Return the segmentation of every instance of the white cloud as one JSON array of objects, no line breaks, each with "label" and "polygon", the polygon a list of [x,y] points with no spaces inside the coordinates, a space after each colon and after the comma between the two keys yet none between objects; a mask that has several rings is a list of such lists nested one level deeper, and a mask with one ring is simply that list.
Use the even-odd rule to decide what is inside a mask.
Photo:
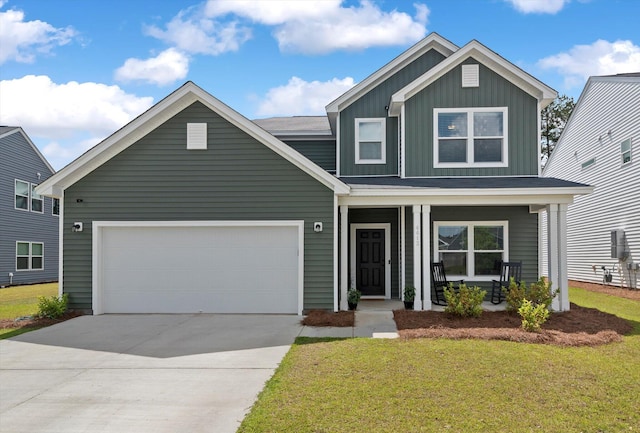
[{"label": "white cloud", "polygon": [[[78,33],[70,26],[63,28],[56,28],[49,24],[39,20],[25,21],[24,11],[13,10],[0,11],[0,65],[9,60],[25,63],[33,62],[37,53],[47,54],[56,46],[61,46],[70,42]],[[0,8],[5,4],[1,1]]]},{"label": "white cloud", "polygon": [[337,50],[360,50],[373,46],[384,46],[401,45],[417,41],[426,35],[426,25],[429,11],[424,4],[414,4],[417,14],[413,17],[406,13],[395,10],[388,12],[382,10],[370,0],[361,0],[358,6],[342,7],[343,1],[307,1],[303,2],[279,1],[266,2],[258,0],[235,1],[209,0],[205,9],[206,13],[215,17],[231,14],[262,24],[275,26],[274,35],[278,41],[281,51],[309,54],[322,54]]},{"label": "white cloud", "polygon": [[565,76],[565,85],[570,88],[583,84],[590,76],[603,75],[611,75],[619,73],[634,72],[640,71],[640,47],[629,40],[620,40],[613,42],[598,40],[590,45],[576,45],[568,51],[541,59],[537,64],[544,69],[555,69],[561,74]]},{"label": "white cloud", "polygon": [[240,26],[235,22],[222,23],[205,16],[202,7],[195,7],[179,12],[166,26],[166,31],[154,26],[147,26],[144,31],[149,35],[174,46],[187,53],[217,55],[231,51],[237,51],[242,43],[246,42],[251,36],[250,28]]},{"label": "white cloud", "polygon": [[515,9],[525,14],[532,13],[542,13],[555,14],[562,10],[564,6],[570,2],[570,0],[505,0],[513,5]]},{"label": "white cloud", "polygon": [[183,53],[173,48],[169,48],[155,57],[144,60],[133,58],[127,59],[123,65],[115,71],[115,80],[127,82],[132,81],[144,81],[152,84],[163,85],[169,84],[179,79],[184,79],[187,75],[189,68],[189,58]]},{"label": "white cloud", "polygon": [[260,103],[257,110],[257,115],[261,116],[308,115],[320,115],[325,114],[325,106],[339,96],[351,88],[356,84],[351,76],[343,79],[333,78],[332,80],[324,82],[316,81],[308,82],[295,76],[290,79],[286,85],[273,88],[268,91],[265,97]]},{"label": "white cloud", "polygon": [[30,75],[17,79],[0,81],[0,92],[2,99],[0,106],[0,124],[23,127],[31,138],[42,138],[37,142],[46,142],[48,149],[45,154],[55,167],[73,158],[65,158],[65,155],[77,156],[86,149],[85,139],[95,143],[117,130],[150,107],[153,102],[153,97],[140,97],[127,93],[117,86],[90,82],[80,83],[74,81],[61,84],[54,83],[48,76],[39,76]]}]

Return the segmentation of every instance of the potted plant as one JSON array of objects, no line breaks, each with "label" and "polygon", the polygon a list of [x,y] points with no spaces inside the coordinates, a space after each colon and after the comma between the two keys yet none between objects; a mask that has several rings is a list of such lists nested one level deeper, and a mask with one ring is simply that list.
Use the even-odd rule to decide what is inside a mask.
[{"label": "potted plant", "polygon": [[361,296],[361,292],[355,288],[350,288],[347,295],[348,306],[349,310],[356,310],[358,302],[359,302]]},{"label": "potted plant", "polygon": [[404,303],[405,309],[409,310],[413,310],[414,303],[416,291],[415,287],[411,286],[406,286],[404,289]]}]

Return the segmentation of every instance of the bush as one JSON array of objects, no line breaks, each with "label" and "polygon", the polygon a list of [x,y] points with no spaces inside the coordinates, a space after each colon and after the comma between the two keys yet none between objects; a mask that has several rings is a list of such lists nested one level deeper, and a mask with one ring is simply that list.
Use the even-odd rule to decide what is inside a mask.
[{"label": "bush", "polygon": [[487,292],[476,286],[472,287],[468,287],[464,284],[460,284],[459,291],[454,289],[451,283],[444,291],[444,295],[447,302],[445,312],[454,314],[463,317],[479,317],[482,312],[482,303]]},{"label": "bush", "polygon": [[526,282],[516,283],[512,277],[508,289],[502,288],[506,295],[507,311],[518,311],[522,305],[524,300],[530,300],[534,305],[544,305],[546,309],[550,307],[553,299],[557,295],[558,290],[552,292],[550,288],[551,284],[545,282],[543,278],[541,278],[536,282],[527,287]]},{"label": "bush", "polygon": [[536,304],[526,299],[522,303],[521,307],[517,310],[522,318],[522,328],[528,332],[539,332],[543,323],[548,319],[549,311],[547,307],[543,304]]},{"label": "bush", "polygon": [[65,312],[67,308],[68,300],[68,294],[64,294],[61,296],[53,296],[48,298],[43,296],[39,296],[38,309],[37,317],[43,318],[56,319],[62,316]]},{"label": "bush", "polygon": [[505,294],[505,298],[507,305],[506,309],[513,312],[518,311],[526,297],[527,291],[526,284],[522,281],[519,285],[512,277],[510,280],[509,288],[504,288],[502,289]]}]

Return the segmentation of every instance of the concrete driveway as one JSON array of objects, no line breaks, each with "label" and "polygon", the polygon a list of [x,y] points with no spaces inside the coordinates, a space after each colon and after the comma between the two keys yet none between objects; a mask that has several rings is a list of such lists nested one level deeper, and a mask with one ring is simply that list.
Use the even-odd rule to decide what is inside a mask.
[{"label": "concrete driveway", "polygon": [[118,315],[84,316],[54,326],[0,341],[0,432],[118,432],[193,432],[234,432],[302,328],[299,316],[263,315],[202,315]]}]

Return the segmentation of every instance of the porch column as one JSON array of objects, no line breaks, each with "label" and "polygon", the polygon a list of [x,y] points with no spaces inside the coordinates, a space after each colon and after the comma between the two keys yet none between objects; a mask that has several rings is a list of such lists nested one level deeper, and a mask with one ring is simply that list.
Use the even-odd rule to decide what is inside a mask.
[{"label": "porch column", "polygon": [[568,275],[567,252],[567,204],[558,204],[558,220],[557,224],[558,240],[558,282],[557,286],[560,290],[559,295],[559,311],[569,311],[570,307],[568,291]]},{"label": "porch column", "polygon": [[422,301],[421,297],[422,292],[421,287],[422,274],[421,265],[422,265],[421,256],[422,245],[421,238],[421,222],[422,206],[418,205],[413,205],[413,230],[414,244],[413,253],[414,275],[413,274],[414,285],[416,289],[416,293],[414,303],[414,310],[422,310]]},{"label": "porch column", "polygon": [[[549,281],[551,282],[551,290],[554,291],[559,287],[558,285],[560,280],[559,269],[558,228],[558,204],[549,204],[547,207],[547,222],[548,274]],[[555,297],[552,303],[552,307],[554,311],[560,311],[560,303],[558,297]]]},{"label": "porch column", "polygon": [[348,206],[342,204],[340,207],[340,310],[348,310],[347,299],[347,292],[349,287],[348,274]]},{"label": "porch column", "polygon": [[400,209],[400,297],[404,302],[404,288],[406,285],[406,211],[405,206],[401,206]]},{"label": "porch column", "polygon": [[431,232],[430,225],[430,205],[422,205],[422,272],[423,290],[424,294],[423,299],[423,310],[431,310],[432,306],[431,301],[431,285],[430,264],[431,260],[430,251],[430,236]]}]

